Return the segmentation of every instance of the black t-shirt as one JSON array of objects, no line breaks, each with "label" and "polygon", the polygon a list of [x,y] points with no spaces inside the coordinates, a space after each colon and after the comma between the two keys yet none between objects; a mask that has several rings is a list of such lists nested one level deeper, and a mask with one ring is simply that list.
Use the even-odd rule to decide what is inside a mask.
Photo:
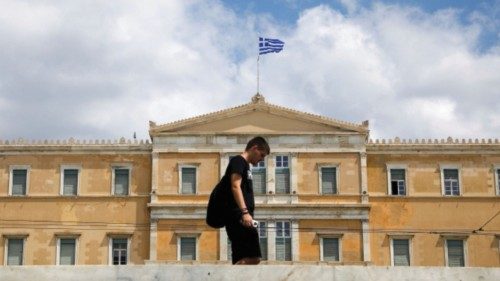
[{"label": "black t-shirt", "polygon": [[241,188],[245,203],[249,213],[253,216],[255,204],[254,199],[252,181],[252,176],[249,164],[246,161],[241,155],[239,155],[232,158],[229,163],[224,176],[221,181],[226,191],[228,205],[231,212],[231,218],[240,220],[241,216],[241,212],[239,207],[236,202],[232,193],[231,186],[231,175],[235,173],[241,175],[242,179],[241,184]]}]

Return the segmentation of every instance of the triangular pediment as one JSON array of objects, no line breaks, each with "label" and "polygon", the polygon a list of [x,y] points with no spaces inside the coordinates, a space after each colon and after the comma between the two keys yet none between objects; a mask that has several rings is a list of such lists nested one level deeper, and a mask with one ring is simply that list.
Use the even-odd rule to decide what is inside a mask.
[{"label": "triangular pediment", "polygon": [[150,126],[150,133],[152,136],[156,135],[176,133],[197,134],[209,133],[232,134],[287,134],[322,133],[353,133],[364,134],[368,132],[367,123],[359,124],[355,124],[332,119],[327,117],[301,112],[267,103],[261,98],[254,98],[251,103],[240,106],[208,114],[161,125],[157,125],[151,121]]}]

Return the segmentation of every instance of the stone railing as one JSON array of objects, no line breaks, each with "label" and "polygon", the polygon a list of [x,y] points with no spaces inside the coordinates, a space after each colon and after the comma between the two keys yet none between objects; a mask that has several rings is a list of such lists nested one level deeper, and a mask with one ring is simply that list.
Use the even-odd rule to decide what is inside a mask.
[{"label": "stone railing", "polygon": [[13,140],[0,140],[0,146],[115,146],[119,145],[134,146],[150,146],[150,140],[139,140],[135,139],[133,140],[127,139],[123,138],[112,140],[108,139],[108,140],[101,139],[93,140],[80,140],[72,138],[65,140],[26,140],[21,138]]},{"label": "stone railing", "polygon": [[486,139],[453,139],[451,136],[446,139],[401,139],[397,137],[393,139],[370,139],[368,142],[369,145],[489,145],[493,144],[498,146],[500,143],[498,139],[490,139],[492,138]]}]

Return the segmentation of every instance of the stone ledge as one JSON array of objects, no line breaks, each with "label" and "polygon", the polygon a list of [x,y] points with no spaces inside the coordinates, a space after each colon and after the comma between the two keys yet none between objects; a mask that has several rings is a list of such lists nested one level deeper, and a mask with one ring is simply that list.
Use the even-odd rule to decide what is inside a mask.
[{"label": "stone ledge", "polygon": [[439,267],[399,267],[365,266],[319,265],[273,265],[237,266],[222,264],[196,264],[192,265],[172,264],[149,264],[147,265],[108,266],[8,266],[0,267],[0,277],[4,280],[17,281],[34,280],[41,281],[64,280],[80,281],[92,279],[93,281],[124,280],[139,280],[143,281],[164,280],[243,280],[247,281],[278,280],[313,280],[318,281],[329,280],[371,280],[375,281],[382,280],[386,281],[415,280],[439,280],[443,281],[466,280],[475,280],[492,281],[500,280],[500,268],[469,267],[461,268]]}]

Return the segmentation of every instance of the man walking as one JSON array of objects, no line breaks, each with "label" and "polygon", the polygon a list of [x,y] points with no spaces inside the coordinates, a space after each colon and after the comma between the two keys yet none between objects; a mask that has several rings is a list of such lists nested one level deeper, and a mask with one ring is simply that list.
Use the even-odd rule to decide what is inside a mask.
[{"label": "man walking", "polygon": [[232,256],[232,264],[256,264],[260,263],[261,254],[257,229],[252,224],[255,206],[252,183],[252,174],[249,164],[256,165],[266,157],[270,152],[269,146],[265,139],[261,137],[255,137],[249,141],[243,153],[232,158],[229,163],[222,181],[224,185],[224,189],[229,190],[227,193],[227,201],[229,209],[226,220],[226,232],[231,242]]}]

